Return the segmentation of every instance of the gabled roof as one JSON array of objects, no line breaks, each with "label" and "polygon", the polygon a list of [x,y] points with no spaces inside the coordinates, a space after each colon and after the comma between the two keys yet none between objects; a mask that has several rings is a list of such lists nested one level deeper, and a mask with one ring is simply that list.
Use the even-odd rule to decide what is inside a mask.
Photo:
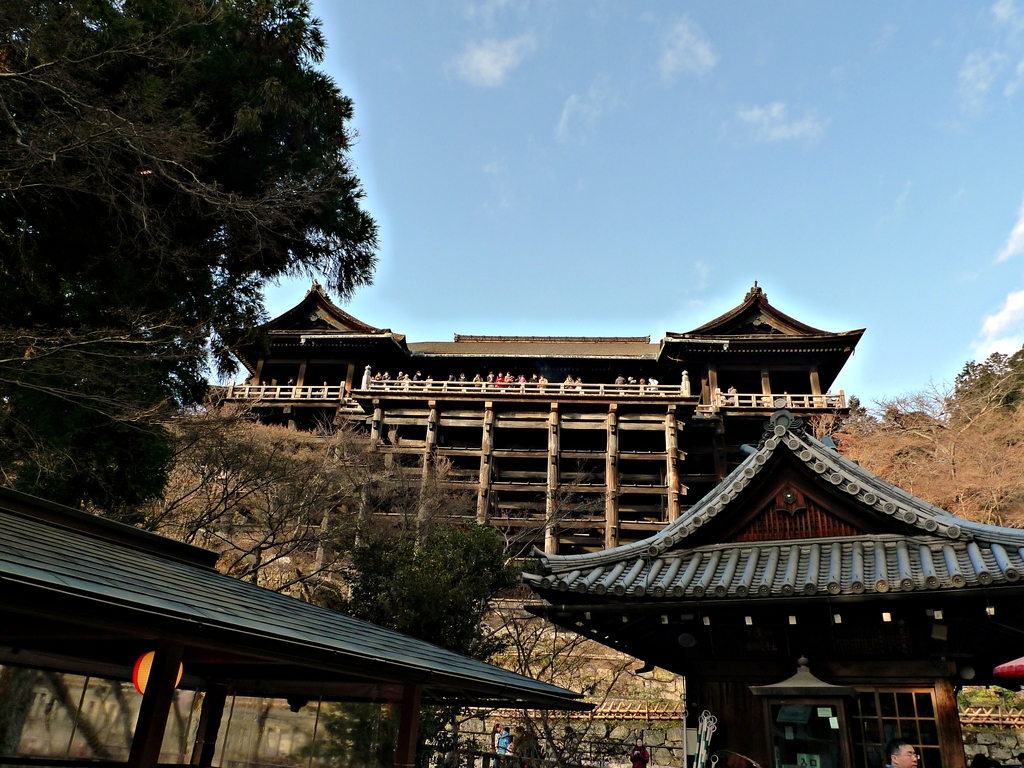
[{"label": "gabled roof", "polygon": [[[707,323],[686,333],[666,333],[666,340],[696,337],[711,337],[715,338],[745,336],[749,337],[770,336],[830,336],[841,335],[809,326],[782,312],[769,303],[767,296],[756,282],[745,296],[741,304]],[[859,331],[844,332],[862,335],[863,329]]]},{"label": "gabled roof", "polygon": [[314,282],[301,302],[263,325],[263,331],[324,331],[333,333],[344,332],[367,333],[391,333],[386,329],[381,329],[368,325],[347,313],[331,301],[324,289],[318,282]]},{"label": "gabled roof", "polygon": [[[197,647],[222,648],[260,660],[262,680],[272,680],[275,662],[300,670],[292,684],[314,686],[335,676],[424,683],[428,699],[468,702],[479,701],[573,709],[589,709],[575,693],[491,665],[390,630],[217,573],[191,546],[170,542],[159,536],[0,488],[0,610],[32,615],[37,611],[60,611],[58,619],[71,625],[101,627],[105,624],[145,637],[172,636]],[[223,654],[217,674],[230,678],[229,657]],[[0,623],[0,640],[16,625]],[[71,657],[82,649],[68,647],[65,653]]]},{"label": "gabled roof", "polygon": [[[541,573],[522,575],[525,582],[543,594],[555,591],[623,597],[685,598],[807,595],[825,591],[831,595],[947,588],[980,587],[1018,581],[1024,571],[1024,531],[985,525],[960,518],[893,486],[805,433],[802,422],[787,411],[776,411],[760,444],[727,478],[676,521],[646,540],[591,554],[563,556],[539,554]],[[786,457],[810,471],[804,473],[822,494],[839,495],[874,525],[875,532],[815,539],[708,543],[687,547],[685,542],[703,527],[717,525],[750,499],[748,489],[763,471],[774,471]]]}]

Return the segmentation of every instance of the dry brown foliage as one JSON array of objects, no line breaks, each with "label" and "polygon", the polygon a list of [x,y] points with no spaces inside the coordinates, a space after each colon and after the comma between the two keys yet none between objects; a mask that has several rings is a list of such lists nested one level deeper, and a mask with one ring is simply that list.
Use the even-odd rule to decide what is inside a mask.
[{"label": "dry brown foliage", "polygon": [[935,505],[967,519],[988,524],[1024,527],[1024,408],[1006,406],[1006,391],[998,385],[975,389],[938,385],[913,395],[882,401],[870,412],[851,419],[839,437],[843,453],[880,477]]}]

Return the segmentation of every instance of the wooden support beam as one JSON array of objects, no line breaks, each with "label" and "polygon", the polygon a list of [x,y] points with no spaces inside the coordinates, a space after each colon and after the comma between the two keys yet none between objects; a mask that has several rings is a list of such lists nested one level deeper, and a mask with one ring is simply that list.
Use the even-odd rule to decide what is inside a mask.
[{"label": "wooden support beam", "polygon": [[769,369],[761,369],[761,379],[762,395],[771,395],[772,392],[771,387]]},{"label": "wooden support beam", "polygon": [[156,768],[158,762],[166,725],[173,699],[184,648],[182,642],[160,641],[156,648],[145,693],[141,703],[126,768]]},{"label": "wooden support beam", "polygon": [[560,424],[558,402],[553,402],[550,406],[548,421],[547,480],[545,506],[545,552],[549,554],[557,554],[558,550],[557,527],[557,518],[561,511],[557,507],[556,497],[559,480],[559,441]]},{"label": "wooden support beam", "polygon": [[605,489],[605,549],[618,546],[619,534],[619,512],[618,501],[619,479],[618,418],[616,404],[611,404],[606,419],[607,443]]},{"label": "wooden support beam", "polygon": [[210,768],[213,759],[223,712],[227,696],[227,686],[222,684],[212,684],[204,694],[200,717],[190,761],[190,765],[200,768]]},{"label": "wooden support beam", "polygon": [[418,726],[420,714],[420,704],[423,686],[416,684],[406,684],[403,688],[403,693],[400,712],[400,719],[395,758],[395,768],[414,768],[416,757],[416,746],[418,734]]},{"label": "wooden support beam", "polygon": [[346,379],[343,394],[342,392],[342,397],[349,396],[352,391],[355,372],[355,363],[350,362],[347,366]]},{"label": "wooden support beam", "polygon": [[810,379],[811,393],[814,395],[822,395],[821,389],[819,372],[816,366],[813,366],[810,371]]},{"label": "wooden support beam", "polygon": [[426,433],[422,455],[421,479],[420,486],[420,499],[417,518],[420,525],[425,524],[428,510],[424,499],[424,495],[430,482],[433,471],[437,437],[438,415],[435,401],[431,400],[429,404],[430,408],[426,424]]},{"label": "wooden support beam", "polygon": [[383,432],[384,424],[384,412],[380,405],[380,401],[375,399],[373,402],[374,409],[371,424],[371,431],[370,435],[371,443],[371,450],[375,449],[379,446]]},{"label": "wooden support beam", "polygon": [[261,357],[257,363],[256,370],[251,383],[254,385],[260,385],[261,383],[262,370],[264,365],[264,358]]},{"label": "wooden support beam", "polygon": [[485,406],[482,433],[481,454],[477,502],[477,521],[482,525],[487,523],[487,519],[491,492],[491,488],[493,453],[493,439],[494,419],[493,402],[487,401]]},{"label": "wooden support beam", "polygon": [[665,433],[667,460],[666,474],[667,484],[667,505],[668,521],[673,523],[679,516],[680,511],[679,498],[679,489],[677,423],[674,405],[669,405],[665,420]]},{"label": "wooden support beam", "polygon": [[715,473],[718,480],[722,480],[727,476],[728,472],[724,423],[720,421],[716,425],[713,441],[714,449]]},{"label": "wooden support beam", "polygon": [[295,385],[299,387],[304,386],[305,376],[306,371],[307,367],[307,361],[302,361],[299,365],[298,375],[296,380]]},{"label": "wooden support beam", "polygon": [[934,697],[941,761],[943,768],[966,768],[966,760],[963,739],[955,688],[949,678],[938,678],[935,683]]}]

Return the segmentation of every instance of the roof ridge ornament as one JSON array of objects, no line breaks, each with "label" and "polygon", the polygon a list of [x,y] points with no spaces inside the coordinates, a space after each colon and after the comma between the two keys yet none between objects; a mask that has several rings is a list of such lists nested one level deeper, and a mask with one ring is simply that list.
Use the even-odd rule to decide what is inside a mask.
[{"label": "roof ridge ornament", "polygon": [[767,303],[768,298],[761,287],[759,287],[758,282],[755,280],[752,287],[749,289],[744,298],[744,303],[754,298],[763,298]]},{"label": "roof ridge ornament", "polygon": [[323,287],[318,280],[314,280],[310,288],[305,292],[305,297],[307,297],[313,293],[317,293],[323,296],[327,297],[326,291]]}]

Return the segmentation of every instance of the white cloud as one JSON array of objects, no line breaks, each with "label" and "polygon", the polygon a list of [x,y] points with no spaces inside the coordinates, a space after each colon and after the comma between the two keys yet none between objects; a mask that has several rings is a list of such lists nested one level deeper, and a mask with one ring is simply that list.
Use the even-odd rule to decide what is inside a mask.
[{"label": "white cloud", "polygon": [[455,63],[458,74],[470,84],[481,87],[496,87],[503,84],[507,75],[521,63],[523,59],[536,49],[536,40],[532,33],[505,40],[488,39],[467,44],[466,50],[460,55]]},{"label": "white cloud", "polygon": [[1002,262],[1007,260],[1013,256],[1020,254],[1024,254],[1024,205],[1022,205],[1017,221],[1011,232],[1005,245],[997,257],[997,262]]},{"label": "white cloud", "polygon": [[684,15],[673,27],[665,37],[660,60],[660,72],[663,80],[670,81],[680,72],[696,75],[706,74],[715,66],[718,60],[710,41],[700,27]]},{"label": "white cloud", "polygon": [[958,74],[958,87],[961,97],[970,105],[977,105],[982,101],[1007,63],[1006,55],[998,52],[986,53],[974,52],[967,56]]},{"label": "white cloud", "polygon": [[886,23],[881,29],[871,47],[876,51],[880,51],[888,47],[898,28],[890,23]]},{"label": "white cloud", "polygon": [[1024,15],[1016,6],[1014,0],[997,0],[991,7],[991,11],[997,23],[1008,26],[1015,31],[1024,28]]},{"label": "white cloud", "polygon": [[582,138],[591,130],[598,117],[612,109],[620,103],[616,94],[608,90],[595,85],[591,87],[586,95],[574,94],[570,95],[564,104],[556,129],[556,135],[559,141],[565,142],[575,135]]},{"label": "white cloud", "polygon": [[983,359],[995,352],[1010,354],[1019,350],[1024,342],[1024,290],[1010,292],[1000,310],[984,319],[981,332],[983,338],[974,346],[978,359]]},{"label": "white cloud", "polygon": [[751,126],[755,140],[770,142],[795,139],[814,139],[820,136],[827,122],[819,119],[813,112],[809,112],[799,119],[789,119],[786,105],[782,102],[774,102],[764,106],[756,106],[736,113],[739,119]]}]

